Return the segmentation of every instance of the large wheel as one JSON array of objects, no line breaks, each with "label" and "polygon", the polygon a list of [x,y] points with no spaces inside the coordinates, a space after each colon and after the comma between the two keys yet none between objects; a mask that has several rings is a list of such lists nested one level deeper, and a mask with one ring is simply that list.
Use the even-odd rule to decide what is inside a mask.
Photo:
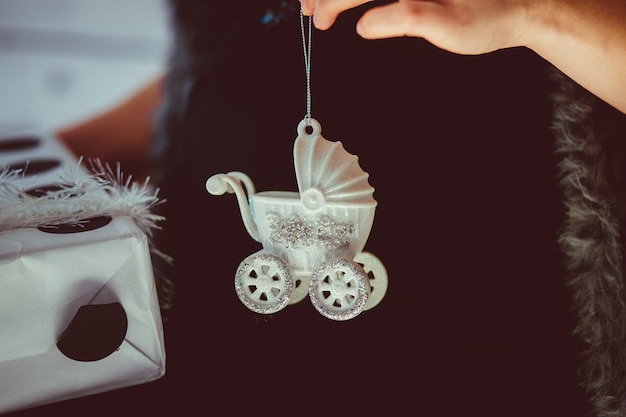
[{"label": "large wheel", "polygon": [[370,288],[367,275],[363,269],[358,263],[349,260],[337,258],[326,262],[321,265],[313,272],[309,285],[309,295],[312,303],[317,310],[326,317],[335,320],[347,320],[355,317],[364,310],[370,292]]},{"label": "large wheel", "polygon": [[280,257],[270,254],[253,254],[240,263],[235,278],[235,288],[240,300],[247,308],[258,313],[269,314],[279,311],[286,306],[293,291],[293,282],[288,265]]},{"label": "large wheel", "polygon": [[371,292],[364,310],[368,310],[378,305],[385,295],[388,287],[388,274],[382,262],[374,255],[368,252],[361,252],[355,256],[354,261],[360,264],[368,275]]}]

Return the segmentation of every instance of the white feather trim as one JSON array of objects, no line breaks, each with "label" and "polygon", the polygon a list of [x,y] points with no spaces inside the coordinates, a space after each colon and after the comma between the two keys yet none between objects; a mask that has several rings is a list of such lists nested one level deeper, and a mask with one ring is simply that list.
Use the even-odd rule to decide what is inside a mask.
[{"label": "white feather trim", "polygon": [[105,216],[128,216],[134,219],[143,232],[150,236],[153,228],[158,228],[157,223],[165,219],[161,216],[151,213],[151,209],[164,201],[157,197],[158,189],[154,190],[148,185],[149,177],[142,185],[132,181],[132,175],[125,179],[118,163],[115,171],[107,164],[103,164],[100,160],[94,159],[85,168],[89,175],[80,175],[69,173],[57,183],[58,190],[50,191],[41,196],[32,196],[18,186],[19,180],[22,174],[19,170],[11,170],[6,167],[0,169],[0,232],[13,229],[64,224],[78,224],[92,217]]}]

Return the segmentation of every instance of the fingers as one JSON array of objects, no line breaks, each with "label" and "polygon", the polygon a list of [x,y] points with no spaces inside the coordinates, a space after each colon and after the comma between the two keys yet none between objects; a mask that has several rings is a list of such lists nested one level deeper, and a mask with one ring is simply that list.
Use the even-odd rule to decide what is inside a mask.
[{"label": "fingers", "polygon": [[357,25],[357,32],[365,39],[377,39],[406,36],[421,37],[437,37],[437,31],[441,32],[450,18],[444,7],[437,3],[422,1],[402,1],[371,9],[362,16]]},{"label": "fingers", "polygon": [[340,13],[347,10],[371,1],[373,0],[301,0],[301,4],[306,4],[307,11],[313,13],[313,18],[316,29],[325,30],[331,27]]},{"label": "fingers", "polygon": [[[521,2],[484,1],[422,0],[398,0],[385,5],[369,8],[361,17],[357,24],[357,32],[365,39],[377,39],[406,36],[423,38],[435,46],[450,52],[465,54],[480,54],[507,47],[519,45],[520,32],[524,32],[524,24],[519,23],[527,13]],[[313,19],[316,27],[322,30],[330,28],[340,13],[373,0],[300,0],[307,8],[313,6]]]},{"label": "fingers", "polygon": [[[450,15],[445,7],[438,2],[418,0],[400,0],[383,6],[373,8],[367,11],[358,22],[357,31],[362,37],[369,39],[377,39],[393,37],[408,36],[422,37],[426,34],[441,32],[445,25],[450,25]],[[325,30],[332,26],[340,13],[374,0],[300,0],[304,15],[312,15],[316,29]]]},{"label": "fingers", "polygon": [[314,11],[315,7],[315,0],[300,0],[301,7],[303,15],[308,16],[312,15]]}]

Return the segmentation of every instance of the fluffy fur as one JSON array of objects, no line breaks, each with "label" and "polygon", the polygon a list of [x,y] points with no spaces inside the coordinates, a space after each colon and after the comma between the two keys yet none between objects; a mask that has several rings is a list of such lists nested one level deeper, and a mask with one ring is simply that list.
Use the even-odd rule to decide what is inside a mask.
[{"label": "fluffy fur", "polygon": [[553,73],[558,89],[553,98],[555,112],[553,126],[556,142],[556,151],[560,158],[560,179],[563,187],[566,218],[560,236],[560,245],[565,255],[568,274],[567,281],[572,295],[572,307],[576,312],[575,337],[580,344],[581,362],[579,370],[581,383],[587,391],[595,414],[602,417],[626,416],[626,345],[626,308],[624,291],[622,234],[624,207],[624,171],[626,127],[625,116],[599,100],[555,69]]},{"label": "fluffy fur", "polygon": [[66,178],[61,179],[58,190],[48,192],[41,196],[32,196],[20,189],[17,181],[21,175],[20,171],[0,170],[0,231],[19,228],[72,223],[79,223],[91,217],[102,216],[131,216],[145,234],[151,236],[153,228],[157,228],[157,222],[164,220],[161,216],[151,213],[151,209],[160,202],[157,196],[158,191],[151,191],[146,180],[142,185],[132,182],[132,176],[125,179],[118,164],[116,171],[96,160],[91,160],[89,164],[90,175],[80,175],[69,173]]}]

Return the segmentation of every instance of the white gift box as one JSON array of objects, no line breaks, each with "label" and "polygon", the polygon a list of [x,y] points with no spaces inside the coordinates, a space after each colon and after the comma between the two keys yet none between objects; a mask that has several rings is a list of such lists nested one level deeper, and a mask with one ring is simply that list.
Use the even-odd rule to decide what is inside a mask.
[{"label": "white gift box", "polygon": [[[165,374],[165,351],[160,311],[147,236],[130,216],[100,216],[75,226],[17,228],[0,231],[0,414],[140,384],[158,379]],[[70,154],[49,135],[20,135],[9,138],[0,134],[0,166],[36,168],[29,174],[14,181],[20,189],[31,190],[53,186],[69,171],[80,175],[85,173]]]},{"label": "white gift box", "polygon": [[[110,223],[96,230],[65,234],[50,233],[35,229],[7,231],[0,234],[0,341],[0,413],[88,395],[147,382],[160,378],[165,373],[165,355],[162,325],[146,237],[129,218],[114,218]],[[81,306],[120,303],[127,318],[127,327],[123,340],[117,349],[101,360],[74,360],[60,350],[57,344]]]}]

